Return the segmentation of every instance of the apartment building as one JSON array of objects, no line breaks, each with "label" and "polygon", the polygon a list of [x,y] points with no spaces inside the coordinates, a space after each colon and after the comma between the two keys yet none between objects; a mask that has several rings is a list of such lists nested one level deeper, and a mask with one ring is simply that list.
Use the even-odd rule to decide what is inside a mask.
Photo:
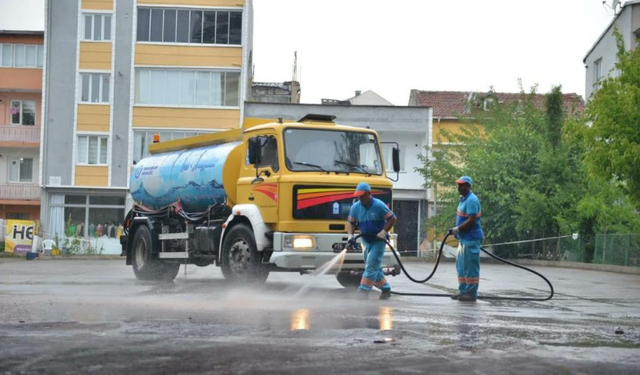
[{"label": "apartment building", "polygon": [[252,48],[252,0],[47,0],[45,14],[46,61],[44,106],[45,116],[44,148],[40,172],[44,187],[42,213],[45,236],[50,238],[61,237],[79,239],[80,243],[106,253],[119,253],[118,235],[123,217],[132,203],[127,193],[128,182],[133,165],[146,155],[154,134],[159,134],[163,141],[209,132],[240,127],[244,103],[249,89]]},{"label": "apartment building", "polygon": [[[615,65],[617,61],[617,42],[614,34],[614,25],[617,26],[618,30],[622,36],[626,50],[635,49],[640,38],[640,0],[633,0],[624,2],[614,2],[614,10],[617,12],[611,22],[589,50],[583,60],[585,68],[585,80],[586,84],[585,93],[585,99],[590,100],[593,93],[599,88],[600,80],[608,76],[617,74],[615,70]],[[617,4],[620,4],[619,9]]]},{"label": "apartment building", "polygon": [[43,55],[44,57],[43,31],[0,31],[0,219],[36,220],[40,218],[40,204],[41,192],[38,173],[39,163],[42,111],[41,113]]}]

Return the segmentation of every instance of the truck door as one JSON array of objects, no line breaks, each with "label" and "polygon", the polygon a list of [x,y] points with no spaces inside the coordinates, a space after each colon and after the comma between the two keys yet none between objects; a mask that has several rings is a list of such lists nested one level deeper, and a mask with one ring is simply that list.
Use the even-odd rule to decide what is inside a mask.
[{"label": "truck door", "polygon": [[249,139],[248,145],[254,142],[260,145],[259,159],[259,163],[255,164],[249,164],[249,146],[247,149],[247,153],[245,161],[245,172],[238,182],[238,197],[240,202],[254,204],[260,208],[263,218],[266,223],[275,223],[278,219],[278,197],[279,177],[281,172],[280,161],[278,155],[278,143],[277,138],[273,135],[259,135]]}]

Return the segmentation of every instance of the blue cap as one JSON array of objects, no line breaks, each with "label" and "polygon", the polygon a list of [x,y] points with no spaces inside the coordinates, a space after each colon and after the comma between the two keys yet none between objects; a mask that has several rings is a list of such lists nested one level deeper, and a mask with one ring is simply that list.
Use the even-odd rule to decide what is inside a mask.
[{"label": "blue cap", "polygon": [[364,194],[366,193],[364,192],[371,192],[371,188],[369,184],[365,182],[362,182],[357,185],[355,193],[352,195],[356,196],[360,196]]},{"label": "blue cap", "polygon": [[472,181],[471,177],[467,176],[462,176],[455,182],[458,184],[463,184],[467,183],[470,185],[472,185]]}]

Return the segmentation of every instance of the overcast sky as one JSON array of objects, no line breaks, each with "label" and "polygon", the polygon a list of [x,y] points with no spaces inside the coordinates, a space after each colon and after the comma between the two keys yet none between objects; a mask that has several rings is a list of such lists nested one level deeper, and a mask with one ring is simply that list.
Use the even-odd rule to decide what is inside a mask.
[{"label": "overcast sky", "polygon": [[[604,7],[601,0],[458,0],[454,1],[410,0],[255,0],[254,55],[256,81],[286,81],[292,78],[294,51],[298,51],[299,72],[302,88],[302,102],[318,104],[321,98],[347,99],[352,96],[355,90],[373,90],[396,105],[407,105],[410,89],[435,90],[486,91],[493,85],[497,91],[517,92],[519,77],[526,88],[539,83],[539,91],[547,92],[552,85],[562,84],[564,91],[584,95],[585,71],[582,61],[588,50],[612,19],[612,11]],[[0,29],[43,29],[43,0],[0,0]]]}]

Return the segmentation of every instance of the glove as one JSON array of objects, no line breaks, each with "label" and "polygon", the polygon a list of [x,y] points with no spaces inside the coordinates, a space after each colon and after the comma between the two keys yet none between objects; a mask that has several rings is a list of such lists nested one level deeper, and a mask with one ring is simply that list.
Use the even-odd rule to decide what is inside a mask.
[{"label": "glove", "polygon": [[377,236],[379,239],[383,239],[384,240],[386,238],[387,234],[388,234],[386,230],[383,229],[383,230],[378,233]]},{"label": "glove", "polygon": [[460,231],[458,227],[454,227],[449,230],[451,234],[457,235],[461,232]]},{"label": "glove", "polygon": [[353,235],[351,233],[348,237],[347,243],[347,247],[350,248],[355,248],[357,245],[357,243]]}]

